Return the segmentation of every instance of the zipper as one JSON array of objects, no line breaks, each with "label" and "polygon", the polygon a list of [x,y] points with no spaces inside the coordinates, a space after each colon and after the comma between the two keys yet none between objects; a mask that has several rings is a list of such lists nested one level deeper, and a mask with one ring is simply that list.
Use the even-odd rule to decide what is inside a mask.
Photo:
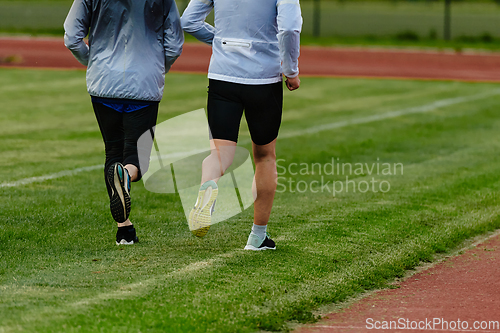
[{"label": "zipper", "polygon": [[225,46],[241,47],[250,48],[251,44],[249,42],[233,41],[227,40],[223,40],[222,43]]}]

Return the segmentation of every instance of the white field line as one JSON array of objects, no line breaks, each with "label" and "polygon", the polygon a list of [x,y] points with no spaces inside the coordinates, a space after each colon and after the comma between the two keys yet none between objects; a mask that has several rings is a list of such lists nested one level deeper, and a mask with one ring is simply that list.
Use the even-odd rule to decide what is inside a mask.
[{"label": "white field line", "polygon": [[348,120],[330,123],[311,127],[301,130],[284,133],[279,135],[279,139],[290,138],[310,134],[315,134],[322,131],[346,127],[352,125],[363,124],[397,117],[405,115],[430,112],[439,108],[482,99],[500,94],[500,88],[482,93],[470,96],[445,99],[436,101],[432,103],[420,106],[403,109],[370,116],[356,118]]},{"label": "white field line", "polygon": [[17,181],[9,182],[5,182],[0,184],[0,188],[11,187],[15,187],[29,184],[37,182],[42,182],[48,180],[59,178],[67,176],[71,176],[82,172],[91,171],[104,167],[101,165],[95,165],[93,166],[83,167],[70,170],[65,170],[55,173],[37,177],[33,177],[22,179]]},{"label": "white field line", "polygon": [[[336,129],[353,125],[362,124],[393,118],[406,115],[430,112],[439,108],[479,100],[500,94],[500,89],[496,89],[469,96],[452,98],[440,100],[425,105],[398,110],[370,116],[362,117],[310,127],[305,129],[279,134],[280,139],[292,138],[305,135],[314,134],[327,130]],[[36,177],[27,178],[11,182],[5,182],[0,184],[0,188],[15,187],[62,177],[74,175],[83,172],[95,170],[104,167],[101,165],[93,165],[95,166],[84,167],[71,170],[65,170],[52,174]],[[169,154],[161,157],[163,158],[176,157],[182,157],[182,153]],[[194,152],[197,153],[205,150],[198,150],[191,152],[186,152],[185,157]],[[250,142],[241,141],[240,144],[245,144]]]},{"label": "white field line", "polygon": [[195,262],[188,265],[175,271],[159,276],[133,283],[121,286],[119,290],[114,290],[109,292],[99,293],[92,297],[82,299],[73,303],[67,304],[67,306],[71,306],[79,308],[83,305],[88,305],[95,304],[103,300],[118,299],[123,299],[129,297],[138,296],[142,294],[144,290],[155,284],[162,283],[171,278],[181,275],[193,273],[211,267],[219,260],[223,257],[232,255],[232,252],[224,255],[219,255],[214,258],[206,260]]},{"label": "white field line", "polygon": [[[91,171],[104,168],[102,164],[78,168],[70,170],[65,170],[55,173],[42,176],[34,177],[27,178],[16,181],[9,182],[5,182],[0,184],[0,188],[15,187],[29,184],[37,182],[42,182],[48,180],[55,179],[67,176],[72,176],[77,174],[83,172]],[[164,159],[173,158],[179,158],[203,152],[210,149],[198,149],[192,151],[181,153],[175,153],[164,155],[159,156]],[[158,159],[159,158],[153,155],[152,160]]]},{"label": "white field line", "polygon": [[[118,299],[123,300],[142,295],[152,286],[159,284],[164,285],[170,279],[196,273],[212,267],[226,258],[232,257],[237,253],[244,250],[235,250],[230,252],[214,256],[213,258],[192,263],[171,272],[133,283],[121,286],[117,289],[107,292],[98,293],[91,297],[87,297],[74,302],[62,303],[55,306],[46,306],[39,312],[31,310],[25,314],[23,321],[30,322],[37,320],[42,317],[59,314],[63,314],[73,310],[73,308],[81,309],[86,306],[98,304],[104,301]],[[12,326],[0,327],[0,333],[1,333],[3,328],[7,328],[7,332],[13,330]],[[33,292],[29,290],[27,292]]]}]

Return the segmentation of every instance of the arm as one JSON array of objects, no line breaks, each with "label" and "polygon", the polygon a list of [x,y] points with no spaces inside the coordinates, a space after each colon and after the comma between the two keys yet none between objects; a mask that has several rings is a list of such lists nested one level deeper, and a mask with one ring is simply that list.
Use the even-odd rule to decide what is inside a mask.
[{"label": "arm", "polygon": [[179,13],[176,4],[174,0],[172,0],[171,5],[165,19],[164,26],[164,38],[163,42],[165,53],[165,71],[168,72],[175,61],[182,53],[182,48],[184,41],[184,37],[183,32],[181,27]]},{"label": "arm", "polygon": [[181,24],[184,31],[192,35],[197,39],[207,44],[211,45],[215,34],[215,28],[204,21],[213,8],[213,0],[192,0],[184,12],[181,18]]},{"label": "arm", "polygon": [[89,48],[83,40],[88,34],[91,16],[91,10],[89,5],[86,0],[75,0],[64,23],[65,34],[64,39],[65,46],[70,50],[78,61],[85,66],[88,66],[89,54]]},{"label": "arm", "polygon": [[300,81],[298,77],[299,72],[298,65],[298,58],[300,54],[300,34],[302,26],[302,21],[300,5],[298,0],[278,0],[277,7],[277,11],[278,37],[283,74],[287,77],[286,83],[289,90],[294,90],[298,88],[300,84]]}]

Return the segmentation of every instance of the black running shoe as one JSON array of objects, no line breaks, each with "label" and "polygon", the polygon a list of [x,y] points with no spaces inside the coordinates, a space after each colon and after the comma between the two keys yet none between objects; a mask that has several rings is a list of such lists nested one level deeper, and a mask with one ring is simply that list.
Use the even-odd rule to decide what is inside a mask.
[{"label": "black running shoe", "polygon": [[111,213],[115,221],[119,223],[125,222],[128,218],[131,210],[130,187],[130,177],[127,170],[123,166],[121,163],[116,163],[108,168],[106,179],[112,190],[112,193],[110,201],[110,207]]},{"label": "black running shoe", "polygon": [[252,233],[251,232],[248,239],[247,244],[244,249],[247,250],[259,251],[264,250],[270,249],[274,250],[276,249],[275,242],[271,239],[270,239],[268,234],[266,232],[266,236],[264,240],[263,240],[258,236]]},{"label": "black running shoe", "polygon": [[116,236],[116,244],[119,245],[131,245],[135,243],[138,243],[139,241],[138,237],[136,235],[136,231],[132,224],[131,226],[119,227]]}]

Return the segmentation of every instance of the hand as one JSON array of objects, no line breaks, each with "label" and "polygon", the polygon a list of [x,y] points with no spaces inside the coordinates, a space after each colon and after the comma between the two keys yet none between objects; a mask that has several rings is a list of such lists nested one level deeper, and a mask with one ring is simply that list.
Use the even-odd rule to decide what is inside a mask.
[{"label": "hand", "polygon": [[288,89],[291,91],[298,89],[300,86],[300,80],[298,74],[297,76],[293,78],[289,78],[287,77],[285,82]]}]

